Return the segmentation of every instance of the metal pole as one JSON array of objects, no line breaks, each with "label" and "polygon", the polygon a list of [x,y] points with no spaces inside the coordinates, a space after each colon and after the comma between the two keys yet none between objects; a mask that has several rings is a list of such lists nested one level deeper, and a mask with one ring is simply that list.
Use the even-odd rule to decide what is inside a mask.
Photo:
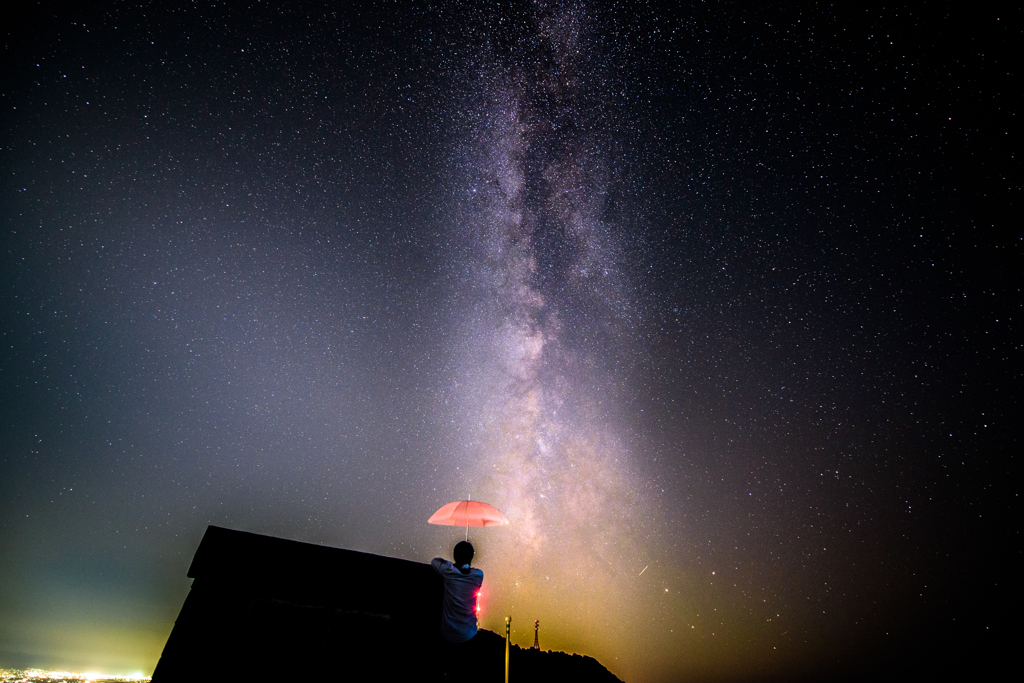
[{"label": "metal pole", "polygon": [[510,630],[511,616],[507,616],[505,622],[506,627],[505,632],[505,683],[508,683],[509,677],[509,642]]}]

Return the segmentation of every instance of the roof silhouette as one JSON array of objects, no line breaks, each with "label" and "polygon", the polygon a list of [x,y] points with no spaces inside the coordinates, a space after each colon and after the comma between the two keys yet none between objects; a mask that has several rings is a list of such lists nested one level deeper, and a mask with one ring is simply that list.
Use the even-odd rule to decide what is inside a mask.
[{"label": "roof silhouette", "polygon": [[[262,681],[373,678],[380,680],[447,680],[467,677],[484,682],[504,680],[504,638],[482,629],[467,647],[450,645],[441,640],[439,627],[443,588],[441,577],[427,564],[209,526],[187,573],[194,580],[153,674],[152,683]],[[510,680],[537,680],[619,681],[593,658],[528,650],[512,646]]]}]

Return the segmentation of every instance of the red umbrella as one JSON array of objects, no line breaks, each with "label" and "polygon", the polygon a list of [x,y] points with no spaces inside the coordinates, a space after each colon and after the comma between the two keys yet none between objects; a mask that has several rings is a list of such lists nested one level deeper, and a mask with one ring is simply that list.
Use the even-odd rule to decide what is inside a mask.
[{"label": "red umbrella", "polygon": [[479,527],[508,525],[510,521],[496,508],[480,501],[462,500],[448,503],[436,511],[427,521],[432,524],[467,527],[467,538],[469,526]]}]

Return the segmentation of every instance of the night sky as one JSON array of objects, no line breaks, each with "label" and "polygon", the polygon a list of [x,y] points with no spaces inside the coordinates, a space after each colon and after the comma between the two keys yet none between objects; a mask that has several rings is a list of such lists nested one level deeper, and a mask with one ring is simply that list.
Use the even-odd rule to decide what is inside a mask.
[{"label": "night sky", "polygon": [[535,2],[341,3],[170,3],[20,4],[3,10],[0,172],[0,666],[151,673],[190,585],[186,569],[208,524],[426,562],[449,551],[465,531],[425,523],[441,504],[470,496],[501,508],[509,527],[470,530],[484,582],[482,626],[499,632],[512,614],[514,642],[529,647],[539,618],[541,646],[592,655],[626,681],[803,679],[987,671],[1007,650],[1020,606],[1019,470],[1021,267],[1019,120],[1020,9],[1001,16],[985,3],[929,3],[926,9],[819,3],[580,4]]}]

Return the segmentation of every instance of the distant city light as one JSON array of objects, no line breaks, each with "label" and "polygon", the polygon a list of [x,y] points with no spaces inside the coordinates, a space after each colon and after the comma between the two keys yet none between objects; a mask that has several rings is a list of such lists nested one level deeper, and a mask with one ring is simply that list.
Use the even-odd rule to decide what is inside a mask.
[{"label": "distant city light", "polygon": [[91,683],[120,682],[146,682],[151,680],[149,676],[138,673],[122,676],[90,672],[83,673],[66,671],[53,671],[38,669],[19,670],[7,669],[0,669],[0,683],[44,683],[78,682],[82,681]]}]

